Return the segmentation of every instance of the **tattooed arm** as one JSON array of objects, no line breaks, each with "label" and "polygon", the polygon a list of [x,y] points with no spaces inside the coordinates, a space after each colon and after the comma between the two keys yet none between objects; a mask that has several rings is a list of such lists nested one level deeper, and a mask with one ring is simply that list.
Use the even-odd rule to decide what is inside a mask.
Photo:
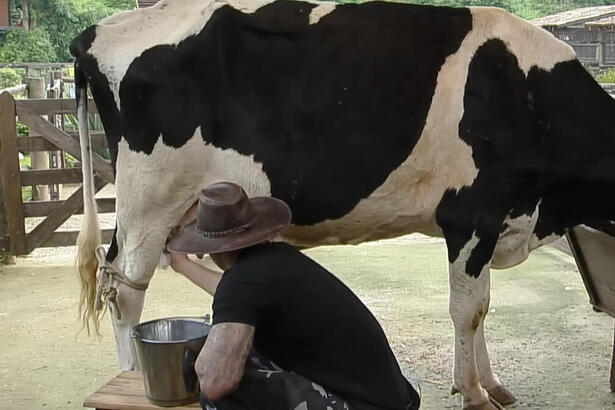
[{"label": "tattooed arm", "polygon": [[235,323],[222,323],[215,325],[211,328],[205,344],[196,362],[195,367],[200,383],[201,390],[210,400],[217,400],[234,391],[238,386],[243,376],[246,363],[252,347],[255,328],[250,325]]}]

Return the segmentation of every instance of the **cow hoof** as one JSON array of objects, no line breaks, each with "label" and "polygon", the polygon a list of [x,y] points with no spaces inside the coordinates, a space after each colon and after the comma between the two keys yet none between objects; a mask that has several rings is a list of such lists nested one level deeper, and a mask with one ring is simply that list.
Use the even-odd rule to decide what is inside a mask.
[{"label": "cow hoof", "polygon": [[503,385],[499,385],[495,387],[487,390],[490,397],[497,402],[502,405],[508,405],[514,403],[516,399],[511,392],[507,390]]},{"label": "cow hoof", "polygon": [[463,410],[504,410],[504,408],[497,402],[490,397],[490,401],[477,405],[473,405],[465,406],[464,405]]}]

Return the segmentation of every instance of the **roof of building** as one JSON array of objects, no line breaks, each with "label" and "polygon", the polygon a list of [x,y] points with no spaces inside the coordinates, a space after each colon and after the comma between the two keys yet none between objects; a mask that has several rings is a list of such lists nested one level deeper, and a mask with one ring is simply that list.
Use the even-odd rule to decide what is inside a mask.
[{"label": "roof of building", "polygon": [[615,15],[615,5],[609,6],[601,6],[581,8],[535,19],[532,22],[543,27],[561,27],[576,24],[594,23],[595,21],[604,19]]},{"label": "roof of building", "polygon": [[143,8],[152,6],[156,4],[159,0],[138,0],[138,2],[139,8]]}]

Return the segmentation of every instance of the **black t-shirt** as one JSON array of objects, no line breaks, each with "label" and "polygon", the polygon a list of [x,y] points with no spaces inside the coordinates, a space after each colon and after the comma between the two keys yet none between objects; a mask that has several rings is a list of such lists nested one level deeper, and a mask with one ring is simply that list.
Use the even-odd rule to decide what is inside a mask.
[{"label": "black t-shirt", "polygon": [[255,326],[254,348],[285,370],[297,373],[323,386],[347,401],[353,409],[396,409],[417,408],[419,398],[403,376],[383,331],[376,319],[352,291],[327,270],[288,244],[282,243],[267,243],[248,248],[242,252],[237,263],[223,274],[213,300],[213,323],[242,323]]}]

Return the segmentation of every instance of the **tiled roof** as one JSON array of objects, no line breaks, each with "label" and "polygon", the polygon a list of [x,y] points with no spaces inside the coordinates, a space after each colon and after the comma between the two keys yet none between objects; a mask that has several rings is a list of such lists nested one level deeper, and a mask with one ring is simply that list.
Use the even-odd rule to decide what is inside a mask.
[{"label": "tiled roof", "polygon": [[532,21],[532,23],[545,27],[560,27],[575,24],[581,24],[591,22],[591,21],[603,19],[607,17],[615,15],[615,6],[611,5],[612,6],[602,6],[581,8],[539,18]]},{"label": "tiled roof", "polygon": [[159,0],[138,0],[139,8],[143,8],[152,6],[156,4]]}]

